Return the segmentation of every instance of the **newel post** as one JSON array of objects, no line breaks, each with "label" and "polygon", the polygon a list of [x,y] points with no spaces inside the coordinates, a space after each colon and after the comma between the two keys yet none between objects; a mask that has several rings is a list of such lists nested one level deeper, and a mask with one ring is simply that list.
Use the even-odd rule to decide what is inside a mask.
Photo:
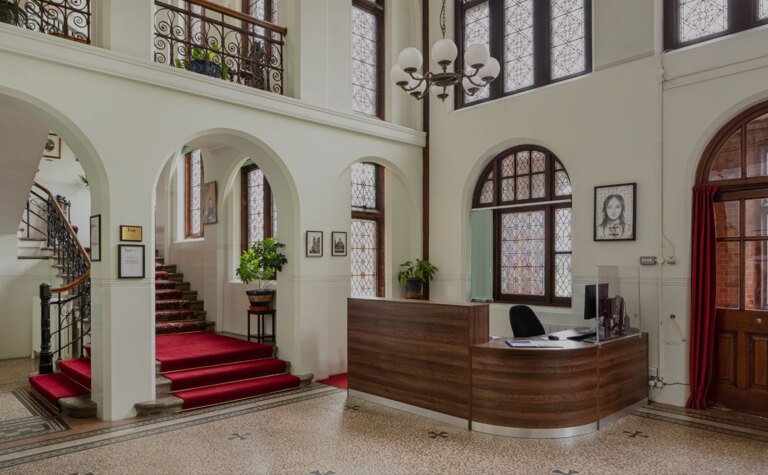
[{"label": "newel post", "polygon": [[47,282],[40,285],[41,313],[41,345],[39,371],[40,374],[49,374],[53,373],[53,355],[51,349],[50,301],[52,296],[51,287]]}]

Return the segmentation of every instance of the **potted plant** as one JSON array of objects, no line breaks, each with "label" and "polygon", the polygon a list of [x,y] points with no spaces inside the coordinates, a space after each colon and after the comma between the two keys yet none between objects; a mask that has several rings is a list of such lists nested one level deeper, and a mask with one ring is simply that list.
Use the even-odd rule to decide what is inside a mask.
[{"label": "potted plant", "polygon": [[427,260],[417,259],[414,261],[406,261],[400,265],[400,270],[398,274],[398,279],[403,286],[404,284],[406,291],[405,299],[421,299],[423,296],[423,284],[433,279],[438,269]]},{"label": "potted plant", "polygon": [[252,307],[268,308],[274,295],[274,289],[268,289],[269,281],[274,280],[277,274],[287,262],[286,256],[279,250],[286,246],[273,238],[267,238],[256,243],[249,249],[243,252],[240,258],[240,264],[235,274],[246,284],[256,281],[258,285],[258,290],[246,290],[247,294]]},{"label": "potted plant", "polygon": [[197,73],[224,79],[229,79],[229,70],[221,54],[221,47],[217,44],[213,44],[206,48],[195,46],[190,47],[190,59],[175,59],[175,66],[181,68]]}]

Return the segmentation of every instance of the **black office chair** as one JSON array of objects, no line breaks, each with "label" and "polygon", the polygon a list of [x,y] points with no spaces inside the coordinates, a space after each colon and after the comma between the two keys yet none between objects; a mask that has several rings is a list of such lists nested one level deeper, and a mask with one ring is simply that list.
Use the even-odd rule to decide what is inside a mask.
[{"label": "black office chair", "polygon": [[514,337],[528,337],[542,335],[546,333],[538,318],[531,308],[525,305],[515,305],[510,308],[509,314],[510,322]]}]

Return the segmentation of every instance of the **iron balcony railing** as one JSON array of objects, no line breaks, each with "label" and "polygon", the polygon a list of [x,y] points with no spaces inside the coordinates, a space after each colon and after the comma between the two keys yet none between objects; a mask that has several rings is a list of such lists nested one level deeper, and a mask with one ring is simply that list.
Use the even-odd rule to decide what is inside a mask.
[{"label": "iron balcony railing", "polygon": [[65,38],[87,44],[91,44],[91,17],[90,0],[0,0],[0,23],[10,24],[31,30]]},{"label": "iron balcony railing", "polygon": [[155,0],[154,61],[277,94],[283,94],[283,48],[286,29],[204,0],[187,0],[186,8]]}]

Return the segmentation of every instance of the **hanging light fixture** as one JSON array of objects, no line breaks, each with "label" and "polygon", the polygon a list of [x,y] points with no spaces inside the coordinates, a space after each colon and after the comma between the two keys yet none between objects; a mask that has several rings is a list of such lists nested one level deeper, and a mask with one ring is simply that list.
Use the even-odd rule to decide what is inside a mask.
[{"label": "hanging light fixture", "polygon": [[467,48],[464,56],[465,64],[471,68],[470,72],[459,71],[449,72],[448,69],[455,60],[458,54],[458,48],[452,40],[445,38],[446,28],[445,0],[443,0],[440,18],[440,24],[443,38],[434,44],[431,52],[433,60],[442,68],[442,72],[435,73],[427,71],[423,75],[418,72],[422,65],[423,59],[421,52],[416,48],[410,47],[403,49],[398,56],[398,63],[391,68],[390,75],[394,83],[419,101],[427,96],[431,87],[442,88],[436,95],[443,101],[449,96],[448,88],[458,85],[466,95],[472,96],[478,91],[497,77],[500,71],[500,63],[491,56],[487,44],[473,44]]}]

